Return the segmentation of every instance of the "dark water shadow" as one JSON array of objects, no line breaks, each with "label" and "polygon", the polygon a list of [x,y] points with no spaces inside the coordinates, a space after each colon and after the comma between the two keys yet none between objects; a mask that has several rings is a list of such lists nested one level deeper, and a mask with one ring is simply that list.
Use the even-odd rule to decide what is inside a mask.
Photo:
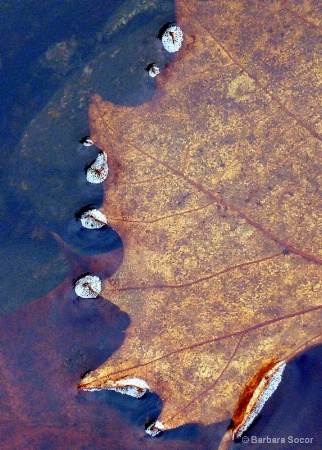
[{"label": "dark water shadow", "polygon": [[[83,444],[93,448],[103,448],[102,440],[106,435],[106,428],[114,415],[96,403],[83,408],[78,399],[77,384],[83,372],[100,364],[116,350],[124,339],[124,331],[129,324],[129,317],[105,299],[83,300],[76,298],[69,278],[61,286],[43,298],[1,320],[1,356],[4,363],[1,369],[4,383],[1,390],[0,403],[2,419],[0,427],[3,448],[23,448],[23,444],[30,448],[82,448]],[[114,435],[111,430],[106,442]],[[42,443],[45,436],[47,441]]]},{"label": "dark water shadow", "polygon": [[[50,99],[54,91],[66,82],[66,77],[84,65],[91,55],[97,43],[95,35],[101,30],[108,18],[112,16],[120,3],[120,0],[93,0],[89,3],[85,0],[80,0],[76,2],[63,2],[59,0],[52,0],[16,2],[9,0],[2,0],[0,7],[0,32],[1,64],[0,75],[1,95],[0,114],[1,112],[0,131],[2,138],[11,148],[16,145],[22,135],[24,128],[35,115],[40,112]],[[66,47],[61,49],[61,60],[59,60],[59,53],[50,55],[50,50],[58,43],[65,43]],[[74,41],[74,45],[67,44]]]}]

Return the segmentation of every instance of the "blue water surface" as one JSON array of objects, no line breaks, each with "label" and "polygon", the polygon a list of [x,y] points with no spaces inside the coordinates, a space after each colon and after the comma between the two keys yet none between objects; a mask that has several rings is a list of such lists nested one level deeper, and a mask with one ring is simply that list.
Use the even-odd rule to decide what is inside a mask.
[{"label": "blue water surface", "polygon": [[64,254],[50,232],[56,232],[63,240],[81,253],[88,254],[103,253],[123,244],[116,233],[107,228],[89,233],[81,228],[74,216],[75,212],[89,203],[99,207],[103,199],[103,185],[91,185],[85,180],[84,166],[95,158],[99,149],[83,147],[78,140],[90,132],[87,114],[90,94],[97,93],[107,100],[120,104],[137,105],[150,99],[155,89],[155,81],[148,77],[145,68],[148,62],[162,60],[163,56],[156,35],[164,22],[174,18],[173,4],[169,2],[140,3],[135,1],[105,0],[66,2],[47,0],[40,2],[30,0],[25,2],[2,1],[0,8],[1,101],[0,106],[1,155],[0,286],[0,315],[6,315],[32,300],[42,296],[62,282],[68,270],[68,265]]}]

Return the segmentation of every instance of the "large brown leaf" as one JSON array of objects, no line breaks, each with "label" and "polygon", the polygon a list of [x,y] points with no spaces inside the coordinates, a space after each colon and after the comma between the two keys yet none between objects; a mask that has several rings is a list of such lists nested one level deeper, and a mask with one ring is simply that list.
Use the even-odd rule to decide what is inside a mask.
[{"label": "large brown leaf", "polygon": [[94,95],[90,109],[92,135],[96,144],[108,154],[111,170],[107,183],[104,211],[124,242],[125,256],[120,270],[106,282],[104,296],[130,315],[131,323],[122,346],[107,362],[84,379],[81,387],[102,387],[122,378],[137,377],[145,380],[164,402],[160,419],[168,429],[195,420],[205,424],[226,419],[231,415],[243,386],[260,368],[271,360],[288,358],[306,345],[320,340],[322,251],[320,235],[321,231],[321,76],[319,36],[321,29],[317,19],[318,1],[305,1],[297,6],[291,2],[235,0],[208,1],[178,0],[176,17],[185,34],[184,44],[175,59],[159,78],[157,91],[152,102],[135,108],[115,106]]}]

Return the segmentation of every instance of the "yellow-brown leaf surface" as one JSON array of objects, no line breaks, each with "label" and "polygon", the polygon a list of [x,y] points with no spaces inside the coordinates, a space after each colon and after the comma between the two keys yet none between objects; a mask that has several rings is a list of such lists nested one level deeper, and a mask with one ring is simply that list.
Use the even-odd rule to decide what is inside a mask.
[{"label": "yellow-brown leaf surface", "polygon": [[243,386],[269,360],[287,358],[304,346],[320,340],[322,268],[321,222],[322,218],[321,123],[321,26],[318,13],[319,1],[305,0],[301,2],[232,0],[209,1],[179,0],[177,4],[177,20],[185,35],[184,45],[159,78],[154,101],[135,108],[115,106],[94,95],[90,109],[91,132],[95,143],[108,154],[111,171],[107,181],[104,211],[124,241],[125,255],[120,271],[106,281],[104,296],[130,315],[131,322],[122,347],[103,365],[84,379],[82,386],[102,386],[121,378],[137,377],[145,380],[164,402],[160,419],[167,428],[198,421],[206,424],[230,417]]}]

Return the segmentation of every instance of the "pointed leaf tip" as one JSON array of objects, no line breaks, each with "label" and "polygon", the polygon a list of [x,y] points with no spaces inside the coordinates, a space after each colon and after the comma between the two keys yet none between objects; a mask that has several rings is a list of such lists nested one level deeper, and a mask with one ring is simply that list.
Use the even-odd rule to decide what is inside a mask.
[{"label": "pointed leaf tip", "polygon": [[279,362],[272,362],[263,367],[247,384],[238,401],[232,420],[232,439],[234,440],[240,438],[259,414],[268,399],[270,398],[277,388],[281,381],[283,372],[286,366],[286,361],[281,361]]}]

